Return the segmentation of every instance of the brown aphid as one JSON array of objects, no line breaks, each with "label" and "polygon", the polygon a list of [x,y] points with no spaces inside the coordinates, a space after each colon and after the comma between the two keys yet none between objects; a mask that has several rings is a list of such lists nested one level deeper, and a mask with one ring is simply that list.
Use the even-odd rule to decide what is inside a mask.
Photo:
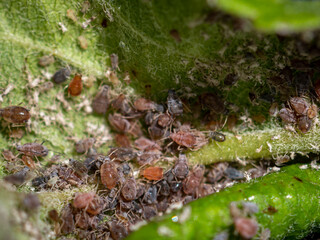
[{"label": "brown aphid", "polygon": [[137,120],[129,122],[130,124],[130,128],[128,132],[130,134],[134,137],[137,138],[135,137],[139,137],[143,135],[143,132],[141,128],[141,123]]},{"label": "brown aphid", "polygon": [[21,158],[24,164],[31,169],[35,169],[36,167],[35,163],[31,157],[26,155],[23,155]]},{"label": "brown aphid", "polygon": [[169,126],[172,122],[172,117],[171,119],[170,115],[165,113],[166,114],[161,114],[157,119],[157,121],[158,125],[164,128]]},{"label": "brown aphid", "polygon": [[204,166],[200,165],[198,165],[194,167],[194,168],[187,177],[187,178],[184,179],[183,184],[183,192],[188,195],[191,194],[193,194],[199,186],[202,180],[204,173]]},{"label": "brown aphid", "polygon": [[57,222],[59,221],[59,215],[57,211],[58,210],[53,209],[48,212],[48,216],[52,221]]},{"label": "brown aphid", "polygon": [[257,233],[259,227],[257,222],[255,219],[249,218],[239,217],[234,220],[234,223],[236,231],[240,234],[239,235],[245,239],[252,239]]},{"label": "brown aphid", "polygon": [[307,116],[311,119],[315,118],[317,115],[318,110],[316,105],[314,104],[312,104],[308,110],[307,112]]},{"label": "brown aphid", "polygon": [[159,159],[161,155],[160,154],[158,151],[147,151],[138,155],[137,159],[137,163],[141,166],[148,164],[152,165],[151,164]]},{"label": "brown aphid", "polygon": [[103,210],[104,206],[103,200],[97,195],[95,195],[92,201],[91,201],[86,209],[86,212],[90,213],[92,215],[97,215]]},{"label": "brown aphid", "polygon": [[134,141],[135,146],[140,150],[145,151],[161,150],[161,147],[155,142],[144,137],[141,137]]},{"label": "brown aphid", "polygon": [[292,110],[291,110],[287,108],[282,108],[279,112],[279,116],[282,120],[283,122],[288,123],[296,123],[296,117]]},{"label": "brown aphid", "polygon": [[72,211],[72,207],[71,204],[67,204],[62,210],[60,216],[61,223],[61,227],[60,230],[62,234],[67,234],[72,233],[75,227],[75,224]]},{"label": "brown aphid", "polygon": [[46,55],[42,57],[39,59],[39,60],[38,64],[43,67],[47,66],[53,63],[54,63],[55,60],[53,56],[51,55]]},{"label": "brown aphid", "polygon": [[127,135],[123,134],[116,134],[115,137],[115,141],[117,145],[117,146],[126,148],[130,148],[131,146],[130,140],[129,139]]},{"label": "brown aphid", "polygon": [[137,153],[131,148],[125,148],[121,147],[119,148],[111,148],[108,154],[108,155],[112,160],[114,159],[122,161],[128,161],[132,160],[137,157]]},{"label": "brown aphid", "polygon": [[16,159],[16,158],[13,153],[9,150],[4,150],[3,149],[2,154],[5,160],[10,161],[12,161]]},{"label": "brown aphid", "polygon": [[15,129],[12,129],[9,134],[9,137],[12,138],[17,139],[21,139],[24,135],[25,131],[23,129],[19,128]]},{"label": "brown aphid", "polygon": [[112,189],[113,188],[117,185],[118,181],[118,172],[114,163],[110,161],[106,161],[106,162],[102,164],[100,169],[101,181],[108,189]]},{"label": "brown aphid", "polygon": [[183,114],[183,106],[182,102],[178,97],[175,91],[173,90],[169,90],[168,93],[167,102],[168,110],[171,115],[178,116]]},{"label": "brown aphid", "polygon": [[163,169],[160,167],[149,167],[145,169],[140,172],[141,175],[145,177],[145,178],[149,180],[153,180],[157,181],[162,179],[163,177]]},{"label": "brown aphid", "polygon": [[86,166],[85,166],[83,162],[77,160],[71,159],[69,159],[69,163],[72,168],[73,169],[75,174],[80,177],[83,178],[85,178],[87,174],[88,170]]},{"label": "brown aphid", "polygon": [[7,107],[0,109],[0,114],[2,118],[6,121],[10,123],[17,124],[21,124],[26,122],[30,119],[31,115],[30,116],[29,110],[23,107],[17,106],[11,106]]},{"label": "brown aphid", "polygon": [[110,225],[110,231],[112,239],[117,240],[123,239],[128,235],[128,231],[127,230],[122,224],[114,222],[111,222]]},{"label": "brown aphid", "polygon": [[109,114],[108,117],[109,122],[112,127],[117,131],[124,133],[128,132],[131,126],[130,122],[121,115],[116,113],[114,114]]},{"label": "brown aphid", "polygon": [[299,115],[306,115],[309,108],[309,104],[304,98],[298,97],[293,97],[289,99],[289,102],[292,108],[298,116]]},{"label": "brown aphid", "polygon": [[72,96],[79,96],[81,94],[83,86],[82,81],[82,76],[80,74],[76,74],[70,83],[68,89],[68,93]]},{"label": "brown aphid", "polygon": [[191,132],[179,131],[180,132],[170,134],[170,138],[179,145],[182,146],[189,148],[191,148],[195,146],[197,141],[196,136],[192,133]]},{"label": "brown aphid", "polygon": [[40,157],[44,157],[48,155],[48,151],[50,151],[44,145],[34,142],[32,143],[27,143],[23,145],[17,145],[16,148],[17,150],[25,155],[33,157],[33,156]]},{"label": "brown aphid", "polygon": [[307,117],[309,116],[303,116],[298,118],[298,127],[302,133],[307,133],[310,129],[312,125],[312,120]]},{"label": "brown aphid", "polygon": [[148,129],[149,134],[151,138],[151,139],[155,140],[159,140],[160,139],[165,135],[166,131],[166,129],[163,129],[161,126],[160,128],[156,122],[154,122]]},{"label": "brown aphid", "polygon": [[125,200],[130,201],[134,200],[136,197],[137,193],[137,189],[136,182],[134,178],[128,178],[125,182],[121,190],[122,196],[123,196]]},{"label": "brown aphid", "polygon": [[150,100],[143,98],[139,98],[135,100],[134,105],[135,109],[137,109],[139,111],[157,111],[162,112],[164,110],[162,105],[157,104],[154,102]]},{"label": "brown aphid", "polygon": [[105,114],[107,111],[109,104],[109,98],[108,94],[109,90],[109,86],[105,85],[103,85],[100,90],[95,97],[92,103],[92,107],[94,112],[100,114]]},{"label": "brown aphid", "polygon": [[119,110],[122,114],[127,115],[129,115],[133,113],[134,112],[133,108],[129,105],[128,101],[125,96],[124,94],[120,94],[117,98],[112,101],[111,104],[114,109]]},{"label": "brown aphid", "polygon": [[93,147],[95,142],[95,139],[93,138],[86,138],[88,139],[81,140],[76,143],[75,146],[77,153],[84,153],[89,151],[89,149]]},{"label": "brown aphid", "polygon": [[187,176],[189,172],[189,168],[187,163],[187,159],[185,154],[179,154],[179,157],[173,169],[173,174],[179,179],[183,179]]}]

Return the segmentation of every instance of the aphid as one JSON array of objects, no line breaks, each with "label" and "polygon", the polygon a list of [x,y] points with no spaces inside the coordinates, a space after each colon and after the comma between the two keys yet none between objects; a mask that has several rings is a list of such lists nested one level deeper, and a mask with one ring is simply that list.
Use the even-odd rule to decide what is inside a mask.
[{"label": "aphid", "polygon": [[154,122],[148,129],[148,131],[150,135],[151,139],[156,140],[160,139],[165,135],[166,131],[167,130],[160,127],[155,123],[157,122]]},{"label": "aphid", "polygon": [[200,165],[198,165],[194,167],[194,169],[189,174],[185,180],[184,178],[183,185],[183,190],[185,194],[190,195],[188,194],[193,194],[199,186],[203,177],[204,173],[204,166]]},{"label": "aphid", "polygon": [[13,153],[9,150],[4,150],[3,149],[2,154],[5,160],[10,161],[12,161],[16,158]]},{"label": "aphid", "polygon": [[288,123],[296,123],[296,118],[292,110],[291,110],[287,108],[282,108],[279,112],[279,116],[282,120],[283,122]]},{"label": "aphid", "polygon": [[106,161],[106,162],[102,164],[100,169],[101,181],[108,189],[112,189],[113,188],[117,185],[118,181],[118,173],[116,168],[115,163],[114,163],[110,161]]},{"label": "aphid", "polygon": [[174,29],[172,29],[171,31],[170,29],[170,34],[178,44],[179,43],[181,42],[181,38],[179,33],[178,30]]},{"label": "aphid", "polygon": [[316,105],[314,104],[312,104],[310,108],[309,108],[307,112],[307,116],[311,119],[315,118],[317,115],[318,110]]},{"label": "aphid", "polygon": [[244,173],[232,167],[227,167],[224,172],[226,175],[228,177],[234,180],[238,180],[243,179],[245,178]]},{"label": "aphid", "polygon": [[170,187],[167,181],[165,180],[161,180],[163,181],[160,181],[157,185],[159,189],[159,194],[163,196],[169,196],[170,192]]},{"label": "aphid", "polygon": [[189,172],[189,168],[187,163],[187,159],[185,154],[179,154],[179,157],[172,171],[175,176],[179,179],[183,179],[187,176]]},{"label": "aphid", "polygon": [[123,134],[116,134],[115,137],[115,141],[117,145],[117,146],[125,148],[130,148],[131,146],[130,140],[129,139],[127,135]]},{"label": "aphid", "polygon": [[61,211],[60,218],[61,222],[61,226],[60,230],[62,234],[68,234],[72,233],[75,227],[75,224],[72,211],[72,207],[71,204],[67,204]]},{"label": "aphid", "polygon": [[299,115],[306,115],[309,108],[309,104],[306,101],[306,100],[300,97],[294,97],[290,98],[289,102],[292,108],[298,116]]},{"label": "aphid", "polygon": [[212,169],[209,172],[207,176],[207,182],[212,183],[216,183],[221,180],[224,176],[224,172],[228,165],[227,163],[217,163],[215,164],[214,164]]},{"label": "aphid", "polygon": [[226,136],[223,134],[219,132],[213,131],[215,132],[210,132],[209,135],[212,139],[218,142],[224,142],[226,140]]},{"label": "aphid", "polygon": [[137,138],[135,137],[139,137],[143,135],[143,132],[142,131],[140,122],[137,120],[129,122],[130,124],[130,128],[128,132],[130,134],[134,137]]},{"label": "aphid", "polygon": [[53,75],[53,77],[52,78],[55,83],[58,84],[65,82],[69,77],[71,73],[70,69],[68,68],[63,68],[59,70]]},{"label": "aphid", "polygon": [[2,118],[6,121],[10,123],[17,124],[21,124],[27,122],[30,118],[31,116],[29,110],[23,107],[17,106],[10,106],[8,107],[7,107],[0,109],[0,114]]},{"label": "aphid", "polygon": [[143,213],[143,215],[144,219],[148,220],[157,215],[157,209],[153,206],[144,206]]},{"label": "aphid", "polygon": [[29,169],[28,167],[24,167],[22,170],[13,174],[5,176],[3,179],[8,182],[17,186],[18,186],[24,183],[26,179],[26,176],[29,171]]},{"label": "aphid", "polygon": [[215,192],[215,190],[213,186],[214,185],[208,184],[203,183],[201,184],[200,185],[197,190],[198,192],[198,197],[201,198],[211,194]]},{"label": "aphid", "polygon": [[145,116],[144,120],[146,125],[150,126],[154,121],[156,118],[157,114],[154,113],[150,111],[148,111]]},{"label": "aphid", "polygon": [[118,64],[119,58],[118,60],[118,55],[117,55],[114,53],[110,55],[110,58],[112,70],[114,70],[118,69]]},{"label": "aphid", "polygon": [[239,235],[245,239],[252,239],[257,233],[259,227],[257,222],[255,219],[249,218],[239,217],[234,220],[234,223],[236,231],[240,234]]},{"label": "aphid", "polygon": [[89,149],[93,147],[95,142],[95,139],[93,138],[86,138],[88,139],[81,140],[76,143],[75,146],[77,153],[84,153],[89,151]]},{"label": "aphid", "polygon": [[123,224],[117,223],[113,221],[109,225],[111,236],[114,240],[124,239],[128,234],[128,233],[127,229],[122,225]]},{"label": "aphid", "polygon": [[109,96],[108,98],[109,86],[107,85],[103,85],[100,90],[95,97],[92,103],[92,107],[94,112],[100,114],[105,114],[107,111],[109,104]]},{"label": "aphid", "polygon": [[135,140],[134,144],[135,144],[136,147],[140,150],[144,151],[148,151],[161,150],[161,147],[155,142],[148,139],[144,137],[140,137],[139,139]]},{"label": "aphid", "polygon": [[108,155],[112,161],[114,159],[122,161],[128,161],[132,160],[137,157],[137,153],[131,148],[111,148],[109,153],[108,154]]},{"label": "aphid", "polygon": [[165,114],[161,114],[157,119],[157,121],[158,125],[164,128],[169,126],[171,124],[172,120],[172,119],[169,114],[163,113]]},{"label": "aphid", "polygon": [[134,178],[128,178],[125,182],[121,190],[122,196],[123,196],[125,200],[130,201],[134,200],[136,198],[137,190],[136,186],[136,182]]},{"label": "aphid", "polygon": [[87,174],[88,170],[86,166],[81,162],[73,159],[69,159],[69,163],[72,168],[77,176],[82,177],[80,178],[85,178]]},{"label": "aphid", "polygon": [[152,101],[144,98],[139,98],[135,100],[134,105],[135,109],[137,109],[139,111],[154,111],[163,112],[164,110],[163,106],[155,103],[155,102]]},{"label": "aphid", "polygon": [[59,221],[59,215],[57,211],[58,210],[53,209],[48,212],[48,216],[52,221],[57,222]]},{"label": "aphid", "polygon": [[169,90],[168,93],[167,102],[168,110],[171,115],[178,116],[183,114],[183,105],[181,101],[176,94],[177,93],[173,90]]},{"label": "aphid", "polygon": [[307,117],[309,116],[303,116],[298,118],[298,127],[302,133],[307,133],[310,129],[312,125],[312,120]]},{"label": "aphid", "polygon": [[16,148],[17,150],[25,155],[32,157],[34,156],[39,157],[44,157],[48,155],[48,151],[50,151],[44,145],[34,142],[32,143],[27,143],[23,145],[17,145]]},{"label": "aphid", "polygon": [[148,164],[152,165],[151,164],[154,162],[159,159],[161,155],[160,154],[159,152],[151,151],[146,151],[148,152],[144,152],[140,154],[138,154],[137,161],[137,162],[140,166],[144,166],[144,165]]},{"label": "aphid", "polygon": [[228,86],[232,86],[233,85],[237,82],[238,78],[235,74],[229,74],[225,77],[224,81],[224,85]]},{"label": "aphid", "polygon": [[191,132],[179,131],[180,132],[170,134],[170,138],[179,145],[182,146],[189,148],[191,148],[195,146],[197,141],[196,136],[192,133]]},{"label": "aphid", "polygon": [[133,108],[129,105],[128,101],[125,96],[124,94],[120,94],[117,98],[112,101],[111,104],[114,109],[119,110],[122,114],[126,115],[130,115],[134,112]]},{"label": "aphid", "polygon": [[157,199],[157,187],[154,185],[153,185],[149,187],[147,191],[146,191],[144,195],[143,200],[149,204],[151,204],[156,203]]},{"label": "aphid", "polygon": [[23,155],[21,158],[24,164],[31,169],[35,169],[36,166],[35,163],[31,157],[26,155]]},{"label": "aphid", "polygon": [[283,166],[283,165],[291,160],[289,156],[285,155],[283,156],[277,156],[275,164],[277,166]]},{"label": "aphid", "polygon": [[274,117],[278,114],[279,108],[278,110],[278,105],[275,101],[274,103],[272,103],[269,109],[269,115]]},{"label": "aphid", "polygon": [[225,108],[223,100],[221,100],[219,96],[213,93],[206,93],[201,95],[201,100],[202,106],[205,110],[206,109],[210,110],[217,114],[220,114],[224,112]]},{"label": "aphid", "polygon": [[70,83],[68,89],[68,93],[72,96],[79,96],[81,94],[83,85],[82,84],[82,76],[80,74],[76,74]]},{"label": "aphid", "polygon": [[39,208],[41,204],[39,199],[37,195],[35,194],[30,193],[26,194],[22,201],[22,204],[24,208],[28,210],[33,211]]},{"label": "aphid", "polygon": [[160,167],[149,167],[141,171],[141,175],[145,177],[146,179],[151,180],[156,180],[154,181],[161,180],[163,177],[163,169]]},{"label": "aphid", "polygon": [[53,63],[54,63],[55,60],[53,56],[51,55],[46,55],[42,57],[39,59],[39,60],[38,64],[43,67],[47,66]]},{"label": "aphid", "polygon": [[116,113],[114,114],[109,114],[108,117],[109,122],[112,127],[117,131],[124,133],[128,132],[131,126],[130,122],[121,115]]},{"label": "aphid", "polygon": [[19,128],[15,129],[12,129],[9,134],[9,137],[12,138],[17,139],[21,139],[24,135],[25,131],[23,129]]},{"label": "aphid", "polygon": [[81,35],[78,37],[78,41],[81,48],[85,50],[88,48],[88,40],[84,37],[86,36]]}]

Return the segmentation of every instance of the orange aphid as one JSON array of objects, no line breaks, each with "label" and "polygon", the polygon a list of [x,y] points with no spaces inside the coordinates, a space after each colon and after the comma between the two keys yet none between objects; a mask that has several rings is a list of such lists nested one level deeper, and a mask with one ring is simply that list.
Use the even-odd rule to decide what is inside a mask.
[{"label": "orange aphid", "polygon": [[70,83],[68,89],[69,94],[72,96],[77,96],[81,94],[83,85],[82,82],[82,76],[80,74],[76,74],[73,79]]},{"label": "orange aphid", "polygon": [[149,167],[147,168],[143,170],[142,169],[141,175],[143,175],[146,179],[151,180],[161,180],[163,177],[163,169],[160,167]]}]

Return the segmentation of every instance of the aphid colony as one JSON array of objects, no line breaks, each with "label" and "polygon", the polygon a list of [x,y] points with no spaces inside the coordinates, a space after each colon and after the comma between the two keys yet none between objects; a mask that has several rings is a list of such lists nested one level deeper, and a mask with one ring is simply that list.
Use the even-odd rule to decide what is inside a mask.
[{"label": "aphid colony", "polygon": [[[50,166],[45,169],[41,169],[37,159],[47,156],[49,150],[42,144],[34,142],[21,145],[16,145],[15,150],[5,150],[1,153],[7,161],[7,168],[12,174],[6,176],[5,180],[19,186],[30,179],[30,173],[33,169],[37,169],[38,176],[30,180],[32,185],[37,191],[58,189],[62,190],[89,184],[96,186],[97,192],[76,193],[72,202],[66,204],[59,214],[54,208],[48,214],[49,219],[54,223],[57,236],[74,233],[80,238],[91,239],[104,239],[108,236],[114,239],[122,239],[131,231],[134,224],[170,210],[172,205],[179,203],[184,204],[222,189],[237,181],[241,181],[245,179],[244,173],[230,166],[226,163],[220,163],[206,168],[202,165],[191,166],[183,150],[188,149],[195,150],[206,144],[209,139],[222,143],[226,138],[222,133],[214,132],[205,133],[192,128],[187,124],[181,124],[179,118],[183,113],[183,104],[174,90],[169,90],[166,106],[144,98],[138,98],[132,103],[122,94],[110,100],[109,96],[110,86],[102,85],[92,101],[92,108],[95,114],[104,115],[115,132],[115,141],[118,147],[111,148],[107,155],[100,154],[95,149],[95,138],[89,138],[78,141],[75,145],[75,151],[80,154],[85,154],[85,162],[72,159],[67,163],[62,163],[56,155],[49,160]],[[12,124],[24,124],[30,117],[29,111],[22,107],[14,106],[1,109],[1,115],[4,120]],[[68,94],[75,96],[80,95],[82,87],[81,75],[75,75],[68,88]],[[54,82],[61,83],[65,81],[70,74],[70,69],[66,68],[57,72],[53,77]],[[259,170],[255,167],[247,171],[254,178],[265,174],[267,167],[265,166]],[[168,162],[167,167],[162,167],[158,162]],[[142,126],[148,126],[144,133]],[[144,135],[149,135],[150,139]]]},{"label": "aphid colony", "polygon": [[316,105],[314,104],[310,104],[305,98],[301,97],[291,97],[288,101],[287,107],[282,108],[279,112],[279,116],[285,124],[296,124],[299,130],[303,133],[307,133],[310,129],[311,128],[313,123],[312,121],[317,115],[318,110]]}]

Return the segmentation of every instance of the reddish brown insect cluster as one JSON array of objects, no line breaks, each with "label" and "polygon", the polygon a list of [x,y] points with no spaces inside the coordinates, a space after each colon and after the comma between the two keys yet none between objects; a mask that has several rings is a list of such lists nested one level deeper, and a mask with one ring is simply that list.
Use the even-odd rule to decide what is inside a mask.
[{"label": "reddish brown insect cluster", "polygon": [[302,133],[307,133],[310,129],[312,126],[312,119],[316,117],[317,115],[317,106],[314,104],[311,105],[307,100],[301,97],[293,97],[288,100],[289,107],[285,108],[282,108],[279,112],[279,116],[282,120],[284,123],[291,124],[297,124],[297,125],[299,129]]}]

